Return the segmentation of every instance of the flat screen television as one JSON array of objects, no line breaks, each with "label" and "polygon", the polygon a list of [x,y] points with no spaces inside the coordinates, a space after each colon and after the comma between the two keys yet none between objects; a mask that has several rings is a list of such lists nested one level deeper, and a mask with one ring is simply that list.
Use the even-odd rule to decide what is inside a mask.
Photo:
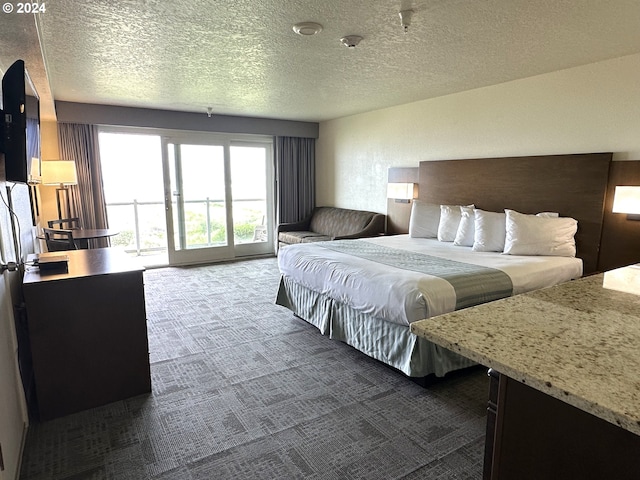
[{"label": "flat screen television", "polygon": [[4,154],[6,181],[20,183],[39,183],[41,170],[40,139],[40,119],[39,98],[22,60],[17,60],[7,70],[2,79],[2,144],[0,148]]}]

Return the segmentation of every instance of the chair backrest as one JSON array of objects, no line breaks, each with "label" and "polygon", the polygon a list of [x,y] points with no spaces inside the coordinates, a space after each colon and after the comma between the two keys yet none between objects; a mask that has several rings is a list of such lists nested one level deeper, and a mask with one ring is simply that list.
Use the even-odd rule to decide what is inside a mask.
[{"label": "chair backrest", "polygon": [[43,230],[48,252],[58,251],[65,251],[77,249],[73,239],[72,230],[44,228]]},{"label": "chair backrest", "polygon": [[73,218],[68,218],[53,220],[48,221],[48,227],[52,229],[54,228],[65,229],[80,229],[81,227],[80,222],[78,217],[71,217]]}]

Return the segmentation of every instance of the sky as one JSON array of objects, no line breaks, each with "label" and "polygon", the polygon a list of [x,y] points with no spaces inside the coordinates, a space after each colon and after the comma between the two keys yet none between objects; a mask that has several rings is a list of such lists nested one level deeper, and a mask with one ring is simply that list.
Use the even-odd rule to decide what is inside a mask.
[{"label": "sky", "polygon": [[[141,201],[152,201],[163,202],[162,146],[161,137],[156,135],[128,134],[101,132],[99,136],[101,161],[105,193],[107,203]],[[185,199],[224,199],[223,162],[223,147],[218,145],[183,145],[181,149],[182,156],[183,182]],[[234,199],[266,198],[265,148],[261,147],[231,146],[231,160],[232,195]],[[172,190],[176,190],[176,186],[172,184]],[[176,151],[170,147],[170,153]]]}]

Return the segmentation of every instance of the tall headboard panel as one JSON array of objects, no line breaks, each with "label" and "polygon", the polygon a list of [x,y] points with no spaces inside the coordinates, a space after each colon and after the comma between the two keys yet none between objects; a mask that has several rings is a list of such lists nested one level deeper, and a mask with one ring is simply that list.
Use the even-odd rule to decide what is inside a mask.
[{"label": "tall headboard panel", "polygon": [[603,213],[611,153],[584,154],[431,161],[420,162],[419,173],[419,194],[421,200],[438,204],[474,204],[478,208],[490,211],[503,211],[506,207],[523,213],[537,213],[543,211],[552,211],[578,220],[578,231],[576,235],[577,256],[583,259],[585,274],[596,271],[603,220]]}]

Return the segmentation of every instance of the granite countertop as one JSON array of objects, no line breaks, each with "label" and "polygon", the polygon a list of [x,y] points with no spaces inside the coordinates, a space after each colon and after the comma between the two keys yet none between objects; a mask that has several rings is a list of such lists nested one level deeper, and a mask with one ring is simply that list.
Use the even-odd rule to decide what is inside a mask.
[{"label": "granite countertop", "polygon": [[634,265],[555,286],[416,322],[410,325],[412,332],[521,382],[634,433],[640,436],[640,265]]}]

